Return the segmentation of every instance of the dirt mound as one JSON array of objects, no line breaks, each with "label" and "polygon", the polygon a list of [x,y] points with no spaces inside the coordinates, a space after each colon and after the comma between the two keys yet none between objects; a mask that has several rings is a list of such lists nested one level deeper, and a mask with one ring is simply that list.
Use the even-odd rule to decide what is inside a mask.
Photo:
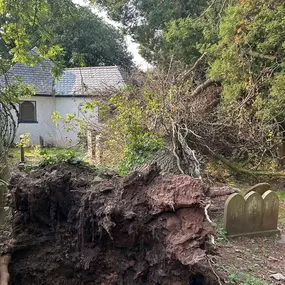
[{"label": "dirt mound", "polygon": [[204,209],[208,199],[206,195],[210,190],[198,181],[188,176],[160,176],[156,167],[152,166],[145,173],[135,172],[125,178],[115,177],[108,179],[99,177],[87,171],[81,171],[62,165],[38,170],[28,174],[15,174],[11,180],[10,190],[12,195],[11,204],[13,211],[12,225],[13,245],[10,250],[12,256],[9,269],[12,285],[66,284],[71,285],[88,284],[122,284],[126,285],[153,284],[185,285],[190,284],[218,284],[217,278],[210,268],[206,254],[210,254],[214,248],[209,241],[209,236],[214,234],[214,228],[206,219]]}]

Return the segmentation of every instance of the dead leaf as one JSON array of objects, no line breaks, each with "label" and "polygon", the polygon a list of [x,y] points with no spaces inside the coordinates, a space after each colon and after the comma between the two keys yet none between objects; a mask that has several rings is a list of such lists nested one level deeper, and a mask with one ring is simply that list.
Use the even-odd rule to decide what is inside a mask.
[{"label": "dead leaf", "polygon": [[280,273],[278,273],[270,275],[270,277],[275,279],[276,280],[280,281],[281,280],[285,280],[285,276],[284,275]]}]

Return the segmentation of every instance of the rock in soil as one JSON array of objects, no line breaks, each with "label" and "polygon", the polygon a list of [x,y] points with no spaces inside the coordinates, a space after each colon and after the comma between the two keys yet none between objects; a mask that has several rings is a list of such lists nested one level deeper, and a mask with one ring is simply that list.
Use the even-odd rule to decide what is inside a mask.
[{"label": "rock in soil", "polygon": [[101,284],[138,285],[143,284],[154,285],[219,284],[216,276],[211,269],[206,255],[215,253],[213,246],[209,241],[210,235],[215,235],[214,227],[206,218],[204,210],[209,198],[205,195],[209,189],[199,181],[184,175],[177,176],[173,175],[161,176],[155,166],[151,166],[145,173],[135,172],[124,178],[116,177],[99,179],[86,170],[79,170],[66,165],[56,165],[34,171],[28,174],[19,173],[13,176],[10,183],[11,205],[13,211],[12,228],[13,246],[8,249],[11,259],[9,269],[12,285],[42,285],[46,284],[61,285]]}]

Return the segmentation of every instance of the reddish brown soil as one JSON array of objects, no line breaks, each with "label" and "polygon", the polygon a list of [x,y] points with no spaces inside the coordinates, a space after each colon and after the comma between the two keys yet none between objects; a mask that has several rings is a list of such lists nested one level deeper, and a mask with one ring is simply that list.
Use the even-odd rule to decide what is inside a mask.
[{"label": "reddish brown soil", "polygon": [[13,210],[12,227],[13,245],[8,250],[13,255],[9,270],[11,277],[11,285],[40,285],[51,284],[55,285],[108,284],[128,285],[137,284],[160,285],[218,284],[218,279],[209,265],[209,259],[214,252],[213,247],[209,242],[209,235],[214,234],[213,226],[205,219],[204,208],[208,200],[206,195],[209,189],[196,180],[188,176],[159,176],[156,168],[152,167],[145,173],[134,172],[125,179],[117,177],[109,179],[96,177],[90,172],[61,165],[48,167],[28,174],[17,174],[12,178],[10,189],[12,194],[11,205]]}]

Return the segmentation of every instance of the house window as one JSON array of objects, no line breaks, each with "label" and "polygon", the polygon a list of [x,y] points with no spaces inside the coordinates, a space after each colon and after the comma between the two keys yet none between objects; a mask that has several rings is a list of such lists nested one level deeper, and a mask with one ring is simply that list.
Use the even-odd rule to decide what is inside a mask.
[{"label": "house window", "polygon": [[20,104],[19,112],[20,118],[20,123],[23,122],[21,123],[37,122],[36,113],[36,101],[21,101]]}]

